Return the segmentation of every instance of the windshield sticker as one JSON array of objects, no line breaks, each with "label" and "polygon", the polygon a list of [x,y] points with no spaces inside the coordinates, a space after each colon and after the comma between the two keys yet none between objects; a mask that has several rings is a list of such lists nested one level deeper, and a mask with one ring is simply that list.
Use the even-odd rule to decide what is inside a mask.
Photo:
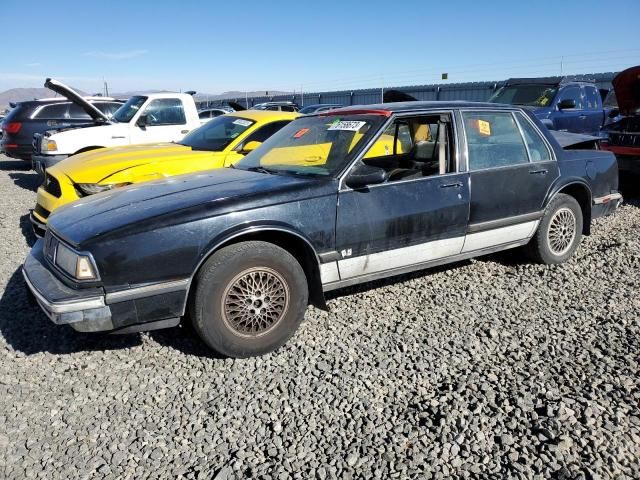
[{"label": "windshield sticker", "polygon": [[487,136],[491,136],[491,127],[489,122],[482,120],[478,120],[478,130],[481,135]]},{"label": "windshield sticker", "polygon": [[296,139],[300,138],[304,135],[309,131],[309,128],[303,128],[299,130],[293,135],[293,138],[297,138]]},{"label": "windshield sticker", "polygon": [[238,125],[243,127],[247,127],[251,125],[252,122],[248,120],[242,119],[237,119],[233,121],[233,124]]},{"label": "windshield sticker", "polygon": [[352,131],[356,132],[360,130],[366,123],[365,121],[351,121],[337,120],[332,123],[327,130],[332,131],[336,130],[343,131]]}]

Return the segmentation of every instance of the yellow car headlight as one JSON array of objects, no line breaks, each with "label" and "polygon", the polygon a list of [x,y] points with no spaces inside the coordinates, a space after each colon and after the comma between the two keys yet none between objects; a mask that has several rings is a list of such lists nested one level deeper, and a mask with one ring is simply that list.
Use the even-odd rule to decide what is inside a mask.
[{"label": "yellow car headlight", "polygon": [[132,184],[129,182],[120,182],[122,183],[106,184],[82,183],[75,184],[76,189],[80,196],[86,196],[95,194],[126,186]]}]

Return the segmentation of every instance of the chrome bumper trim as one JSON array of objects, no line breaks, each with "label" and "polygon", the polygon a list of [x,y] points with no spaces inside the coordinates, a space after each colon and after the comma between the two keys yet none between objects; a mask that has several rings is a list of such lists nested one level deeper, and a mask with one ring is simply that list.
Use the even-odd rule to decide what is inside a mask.
[{"label": "chrome bumper trim", "polygon": [[34,286],[31,282],[25,270],[22,268],[22,273],[26,283],[30,290],[36,298],[39,304],[50,313],[59,314],[77,312],[85,310],[100,308],[104,307],[105,305],[104,297],[93,297],[86,299],[76,301],[62,302],[52,302],[46,299]]},{"label": "chrome bumper trim", "polygon": [[598,197],[594,197],[593,200],[593,204],[596,205],[604,204],[608,203],[612,201],[616,201],[619,203],[621,203],[623,199],[622,194],[618,193],[620,192],[616,192],[604,196]]}]

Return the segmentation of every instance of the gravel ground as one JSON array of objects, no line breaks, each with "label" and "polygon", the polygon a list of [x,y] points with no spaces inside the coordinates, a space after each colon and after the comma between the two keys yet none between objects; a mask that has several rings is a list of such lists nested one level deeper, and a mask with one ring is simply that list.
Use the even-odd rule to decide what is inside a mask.
[{"label": "gravel ground", "polygon": [[640,344],[640,272],[640,192],[626,189],[627,202],[615,216],[595,222],[593,235],[585,240],[573,261],[560,267],[529,265],[516,250],[390,281],[379,282],[333,294],[328,313],[311,308],[298,334],[280,351],[262,358],[235,360],[214,358],[188,328],[180,328],[133,336],[86,335],[53,324],[27,301],[19,268],[33,240],[26,215],[35,202],[35,175],[5,157],[0,160],[0,399],[0,478],[318,478],[474,478],[603,479],[640,478]]}]

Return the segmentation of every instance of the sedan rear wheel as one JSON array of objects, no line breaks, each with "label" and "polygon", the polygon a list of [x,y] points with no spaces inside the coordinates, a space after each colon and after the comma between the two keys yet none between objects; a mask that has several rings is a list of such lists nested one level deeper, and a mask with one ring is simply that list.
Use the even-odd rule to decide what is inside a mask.
[{"label": "sedan rear wheel", "polygon": [[308,290],[306,275],[299,262],[287,251],[271,243],[256,241],[248,241],[225,247],[212,255],[204,264],[197,275],[195,292],[190,307],[194,329],[207,345],[221,354],[232,357],[245,357],[264,354],[281,346],[294,334],[302,320],[307,306]]},{"label": "sedan rear wheel", "polygon": [[566,262],[573,255],[581,240],[583,225],[583,219],[581,207],[574,197],[564,194],[558,194],[549,204],[541,220],[537,231],[528,246],[530,254],[537,262],[548,264],[557,264]]}]

